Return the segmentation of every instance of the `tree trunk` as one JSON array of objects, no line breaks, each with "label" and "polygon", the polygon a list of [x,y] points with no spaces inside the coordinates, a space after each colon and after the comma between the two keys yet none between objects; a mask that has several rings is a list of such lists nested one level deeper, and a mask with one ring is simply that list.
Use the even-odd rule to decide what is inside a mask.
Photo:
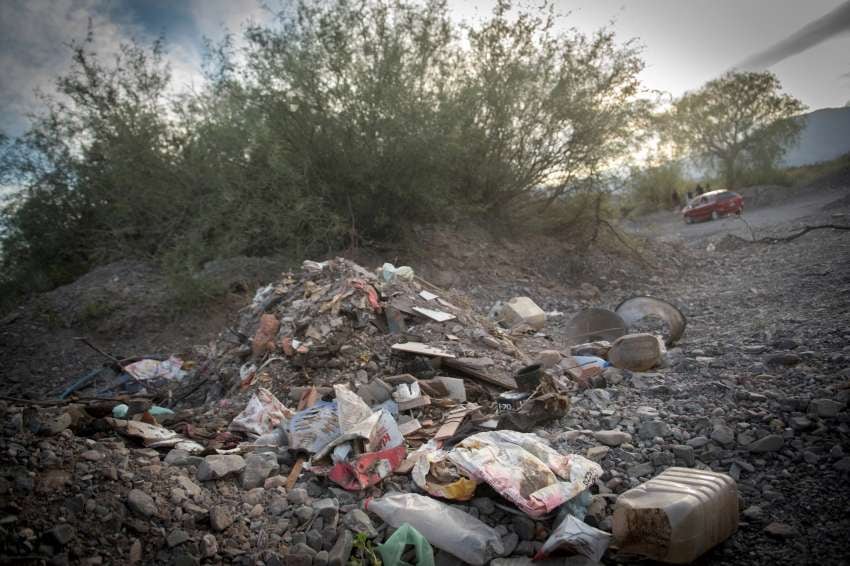
[{"label": "tree trunk", "polygon": [[735,156],[724,158],[724,174],[726,186],[725,189],[728,190],[732,190],[735,188],[736,176],[736,161]]}]

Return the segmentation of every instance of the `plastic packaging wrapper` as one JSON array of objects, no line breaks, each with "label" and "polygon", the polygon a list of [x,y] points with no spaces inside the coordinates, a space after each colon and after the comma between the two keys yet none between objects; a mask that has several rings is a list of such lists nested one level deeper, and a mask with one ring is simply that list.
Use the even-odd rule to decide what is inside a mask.
[{"label": "plastic packaging wrapper", "polygon": [[254,296],[252,300],[252,307],[257,310],[274,292],[274,286],[271,284],[260,288],[256,291]]},{"label": "plastic packaging wrapper", "polygon": [[445,499],[464,501],[471,499],[474,495],[478,482],[465,477],[458,473],[455,465],[448,460],[448,453],[442,450],[431,450],[419,455],[411,474],[414,481],[419,488],[431,495]]},{"label": "plastic packaging wrapper", "polygon": [[151,415],[155,417],[159,416],[174,415],[175,413],[174,411],[165,407],[158,406],[154,405],[154,406],[150,407],[147,412]]},{"label": "plastic packaging wrapper", "polygon": [[268,390],[260,387],[252,396],[241,413],[235,417],[228,427],[229,431],[242,431],[258,437],[272,432],[294,414],[288,409]]},{"label": "plastic packaging wrapper", "polygon": [[392,395],[395,401],[400,403],[413,400],[419,398],[422,394],[418,381],[410,384],[402,383],[397,386],[395,391]]},{"label": "plastic packaging wrapper", "polygon": [[147,382],[160,381],[158,382],[177,381],[182,380],[187,373],[181,369],[183,361],[175,356],[172,356],[164,361],[149,359],[144,359],[124,366],[123,370],[139,381]]},{"label": "plastic packaging wrapper", "polygon": [[407,522],[434,546],[455,556],[466,563],[481,566],[504,553],[504,547],[498,532],[478,519],[464,512],[426,496],[408,493],[396,493],[366,502],[366,509],[377,515],[386,523],[398,529]]},{"label": "plastic packaging wrapper", "polygon": [[349,282],[353,287],[365,293],[370,306],[374,312],[379,313],[382,309],[376,289],[371,285],[359,279],[351,279]]},{"label": "plastic packaging wrapper", "polygon": [[390,283],[397,279],[404,281],[412,281],[415,275],[414,270],[408,266],[402,266],[396,267],[392,264],[388,263],[384,263],[381,269],[381,278],[386,282]]},{"label": "plastic packaging wrapper", "polygon": [[598,464],[578,455],[564,455],[548,446],[537,435],[505,430],[475,434],[463,440],[449,454],[449,459],[458,466],[459,470],[474,479],[486,482],[504,497],[512,502],[531,517],[539,517],[548,513],[579,494],[593,484],[603,471]]},{"label": "plastic packaging wrapper", "polygon": [[610,362],[598,357],[594,356],[571,356],[582,368],[589,367],[598,367],[599,369],[603,369],[611,366]]},{"label": "plastic packaging wrapper", "polygon": [[151,424],[140,421],[117,419],[110,417],[105,417],[105,422],[114,429],[128,436],[141,439],[146,447],[157,448],[178,448],[194,454],[204,452],[204,447],[193,440],[189,440],[171,430],[158,425]]},{"label": "plastic packaging wrapper", "polygon": [[[363,451],[368,452],[374,451],[376,446],[382,446],[378,449],[397,446],[403,442],[403,437],[398,430],[397,424],[389,412],[378,410],[374,412],[357,396],[341,386],[337,385],[342,395],[336,401],[339,434],[315,452],[314,460],[319,461],[323,460],[341,445],[351,441],[363,441]],[[381,430],[393,436],[392,443],[386,439],[382,441],[376,434],[376,430]],[[364,417],[359,422],[354,419]]]},{"label": "plastic packaging wrapper", "polygon": [[376,547],[385,566],[413,566],[401,559],[405,551],[405,547],[409,545],[414,548],[417,566],[434,566],[434,555],[432,547],[424,537],[410,525],[405,523],[382,544]]},{"label": "plastic packaging wrapper", "polygon": [[396,422],[390,414],[381,410],[355,427],[354,433],[362,436],[365,453],[351,460],[336,462],[330,470],[328,477],[344,488],[351,491],[361,490],[379,482],[397,468],[405,458],[406,452],[402,437]]},{"label": "plastic packaging wrapper", "polygon": [[304,450],[314,454],[320,451],[339,436],[340,432],[337,413],[337,405],[335,401],[331,402],[320,401],[311,407],[295,413],[289,423],[290,447],[295,450]]},{"label": "plastic packaging wrapper", "polygon": [[371,417],[373,412],[367,404],[355,393],[343,385],[337,384],[333,386],[338,408],[338,415],[340,431],[344,434],[361,422]]},{"label": "plastic packaging wrapper", "polygon": [[552,533],[546,541],[540,551],[535,555],[534,560],[542,559],[559,549],[566,550],[572,554],[580,554],[598,563],[608,547],[611,536],[610,534],[590,526],[572,516],[567,516]]},{"label": "plastic packaging wrapper", "polygon": [[328,474],[330,479],[348,491],[359,491],[376,484],[386,477],[402,463],[406,453],[404,445],[383,450],[364,454],[351,461],[335,463]]},{"label": "plastic packaging wrapper", "polygon": [[318,273],[322,271],[326,267],[328,263],[327,261],[323,262],[318,262],[311,260],[304,260],[302,263],[303,270],[312,273]]}]

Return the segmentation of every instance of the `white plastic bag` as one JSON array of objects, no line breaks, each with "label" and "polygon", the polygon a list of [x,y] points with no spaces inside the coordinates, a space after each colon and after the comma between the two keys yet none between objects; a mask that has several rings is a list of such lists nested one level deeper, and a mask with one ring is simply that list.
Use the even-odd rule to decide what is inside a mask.
[{"label": "white plastic bag", "polygon": [[409,524],[425,537],[430,544],[455,556],[466,563],[481,566],[504,553],[504,547],[500,536],[495,530],[471,515],[426,496],[409,493],[393,493],[378,499],[366,501],[366,509],[376,514],[386,523],[398,529],[404,522]]}]

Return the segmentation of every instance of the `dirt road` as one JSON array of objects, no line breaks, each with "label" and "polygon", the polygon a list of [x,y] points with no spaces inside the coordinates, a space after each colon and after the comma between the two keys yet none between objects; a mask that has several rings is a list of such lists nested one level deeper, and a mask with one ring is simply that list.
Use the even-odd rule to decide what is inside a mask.
[{"label": "dirt road", "polygon": [[734,216],[688,225],[683,222],[680,215],[669,211],[653,213],[626,224],[627,229],[635,233],[654,237],[667,241],[686,241],[690,246],[701,247],[727,234],[732,234],[750,240],[753,234],[757,238],[799,226],[807,218],[818,215],[829,208],[830,204],[846,196],[850,190],[846,188],[840,190],[818,191],[794,197],[780,203],[761,207],[748,207],[745,201],[745,212],[742,219]]}]

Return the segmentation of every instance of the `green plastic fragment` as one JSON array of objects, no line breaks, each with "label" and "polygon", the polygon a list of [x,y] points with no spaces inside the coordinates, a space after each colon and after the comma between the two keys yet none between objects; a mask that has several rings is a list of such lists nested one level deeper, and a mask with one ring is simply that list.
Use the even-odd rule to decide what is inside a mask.
[{"label": "green plastic fragment", "polygon": [[400,559],[405,552],[405,547],[409,545],[414,546],[417,566],[434,566],[434,557],[433,550],[429,542],[414,527],[404,522],[386,542],[377,546],[378,551],[385,566],[413,566]]},{"label": "green plastic fragment", "polygon": [[172,410],[164,407],[158,406],[153,406],[148,409],[148,413],[153,416],[172,415],[175,413]]}]

